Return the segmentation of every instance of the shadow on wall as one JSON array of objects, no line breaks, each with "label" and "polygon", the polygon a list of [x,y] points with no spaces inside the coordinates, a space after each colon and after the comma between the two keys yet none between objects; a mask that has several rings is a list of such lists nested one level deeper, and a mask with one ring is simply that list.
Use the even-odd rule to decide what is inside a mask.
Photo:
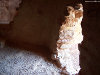
[{"label": "shadow on wall", "polygon": [[58,0],[53,1],[55,0],[33,0],[27,1],[29,0],[24,0],[21,5],[21,6],[18,11],[18,14],[14,20],[14,21],[11,25],[12,27],[8,33],[7,33],[5,37],[6,37],[6,39],[12,42],[20,43],[24,43],[26,44],[28,43],[38,45],[43,45],[52,49],[55,46],[56,42],[59,32],[58,32],[62,22],[63,22],[64,18],[65,14],[66,16],[65,10],[66,12],[66,7],[68,4],[72,4],[73,3],[71,2],[76,3],[72,1],[74,0],[71,1],[61,0],[58,1]]},{"label": "shadow on wall", "polygon": [[[12,23],[7,26],[10,28],[6,29],[4,30],[6,31],[1,31],[1,33],[3,33],[1,36],[6,39],[8,44],[11,45],[11,44],[15,46],[19,46],[24,48],[28,47],[26,48],[33,48],[33,50],[35,46],[37,49],[40,45],[40,48],[43,46],[43,47],[48,48],[49,52],[54,49],[56,49],[55,46],[56,48],[56,43],[59,33],[59,28],[61,25],[61,24],[64,20],[64,16],[66,15],[65,10],[66,12],[66,6],[72,4],[70,5],[75,5],[78,1],[79,0],[75,1],[71,0],[70,1],[62,0],[32,0],[28,1],[30,0],[23,0],[22,4],[21,4],[19,9],[18,10],[18,15],[17,15]],[[42,51],[40,50],[40,54]],[[6,28],[6,26],[4,27]],[[44,52],[45,54],[45,51]]]},{"label": "shadow on wall", "polygon": [[100,22],[99,17],[100,19],[100,13],[99,15],[100,11],[100,3],[84,3],[84,17],[82,22],[82,26],[83,30],[84,39],[82,43],[79,47],[80,53],[80,64],[82,69],[81,70],[80,75],[100,75],[100,68],[99,70],[100,66],[100,49],[99,44],[100,46],[100,41],[99,37],[100,39],[100,33],[99,35],[100,31]]},{"label": "shadow on wall", "polygon": [[[59,33],[59,28],[64,20],[64,16],[66,15],[66,6],[71,5],[75,6],[74,5],[79,2],[79,0],[75,1],[77,0],[23,0],[23,1],[20,8],[18,10],[18,15],[15,17],[14,22],[13,22],[8,26],[7,30],[9,30],[10,31],[6,31],[6,27],[4,27],[5,31],[1,36],[7,40],[7,44],[11,46],[29,50],[29,51],[37,54],[44,57],[47,60],[51,62],[54,62],[52,61],[51,60],[51,56],[52,52],[51,49],[55,49],[56,45],[56,41]],[[80,75],[98,75],[100,74],[98,70],[99,70],[100,65],[97,65],[100,63],[99,58],[99,54],[100,50],[99,46],[100,40],[99,41],[100,34],[99,36],[100,30],[100,20],[99,22],[100,13],[99,15],[100,5],[99,3],[84,3],[84,17],[82,25],[83,29],[84,40],[82,44],[80,46],[80,63],[82,70],[80,71]],[[81,0],[80,0],[81,3],[83,1]],[[2,30],[1,34],[3,32]],[[8,27],[10,26],[11,28]]]}]

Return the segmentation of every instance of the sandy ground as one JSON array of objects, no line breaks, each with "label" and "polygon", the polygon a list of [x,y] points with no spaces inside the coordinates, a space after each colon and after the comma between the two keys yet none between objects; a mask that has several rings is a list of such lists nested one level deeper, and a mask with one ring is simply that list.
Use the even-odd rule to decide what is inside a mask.
[{"label": "sandy ground", "polygon": [[42,57],[26,50],[15,49],[13,48],[8,47],[4,48],[0,48],[0,75],[60,75],[60,69],[58,68],[53,64],[47,61]]}]

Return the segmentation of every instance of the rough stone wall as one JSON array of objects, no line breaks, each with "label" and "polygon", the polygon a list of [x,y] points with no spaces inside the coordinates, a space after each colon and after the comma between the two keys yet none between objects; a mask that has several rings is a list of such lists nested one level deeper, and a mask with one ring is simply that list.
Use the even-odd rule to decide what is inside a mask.
[{"label": "rough stone wall", "polygon": [[12,20],[13,22],[13,19],[17,12],[16,10],[19,6],[19,5],[21,2],[21,0],[0,0],[0,24],[9,24]]},{"label": "rough stone wall", "polygon": [[[7,35],[2,33],[2,34],[7,36],[3,36],[10,41],[14,41],[17,46],[20,43],[24,42],[24,44],[28,44],[32,46],[34,46],[33,44],[37,44],[41,45],[41,44],[45,46],[45,44],[46,46],[49,42],[51,45],[48,45],[48,47],[52,45],[53,48],[54,44],[55,41],[56,43],[56,37],[59,37],[55,34],[58,33],[55,31],[59,30],[59,26],[59,25],[62,25],[57,23],[63,19],[60,18],[66,15],[64,14],[63,13],[65,8],[67,4],[71,4],[74,5],[72,3],[76,4],[76,1],[79,2],[79,0],[24,0],[22,4],[22,6],[19,10],[19,12],[14,21],[14,23],[10,24],[11,27],[10,32],[7,33]],[[100,64],[100,46],[99,48],[100,40],[100,34],[99,36],[100,30],[100,20],[99,22],[100,14],[100,3],[83,3],[85,8],[84,9],[84,17],[82,25],[83,28],[84,40],[81,46],[80,51],[80,60],[81,70],[80,75],[100,75],[100,70],[99,72]],[[46,38],[52,38],[47,40]],[[0,24],[0,29],[2,28]],[[7,27],[6,25],[3,26]],[[46,51],[42,52],[45,53],[45,52]],[[58,29],[55,28],[57,28],[58,26]],[[1,36],[1,31],[0,34]],[[39,34],[37,35],[34,34]],[[33,36],[34,35],[35,35],[35,37]],[[57,36],[52,36],[55,35]],[[5,0],[1,0],[3,1]],[[51,33],[50,31],[51,29]],[[30,42],[31,44],[29,44]],[[35,19],[37,20],[34,20]],[[25,31],[26,30],[28,31]],[[47,33],[49,34],[46,34]],[[46,35],[48,36],[45,36]],[[42,41],[43,40],[45,41]]]},{"label": "rough stone wall", "polygon": [[57,50],[55,55],[54,55],[56,60],[58,60],[58,61],[61,65],[61,67],[65,69],[65,70],[68,75],[77,74],[78,74],[78,73],[80,70],[79,61],[79,57],[80,53],[78,49],[78,44],[82,42],[83,38],[82,33],[81,23],[83,16],[83,8],[82,4],[78,4],[75,8],[75,10],[73,7],[69,6],[67,8],[69,15],[67,16],[65,16],[65,21],[60,28],[59,33],[59,38],[57,42],[57,48],[56,48]]}]

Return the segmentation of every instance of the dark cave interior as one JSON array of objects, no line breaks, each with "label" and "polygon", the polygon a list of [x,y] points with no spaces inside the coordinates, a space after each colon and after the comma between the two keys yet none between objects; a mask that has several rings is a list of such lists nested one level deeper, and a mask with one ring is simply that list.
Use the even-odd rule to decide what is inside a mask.
[{"label": "dark cave interior", "polygon": [[50,58],[51,53],[51,49],[54,44],[52,43],[56,42],[58,34],[56,31],[59,30],[59,26],[63,20],[64,15],[66,14],[65,12],[66,6],[70,5],[74,5],[73,6],[78,3],[82,3],[84,7],[84,15],[82,23],[82,29],[84,37],[84,38],[83,42],[79,45],[80,55],[80,60],[81,70],[79,74],[80,75],[100,75],[100,53],[100,46],[99,48],[100,42],[100,18],[100,3],[88,3],[84,1],[80,0],[59,0],[22,0],[24,1],[20,4],[20,8],[18,9],[18,13],[14,19],[14,21],[7,25],[8,24],[0,24],[0,38],[6,39],[6,45],[13,46],[11,47],[16,47],[24,49],[28,49],[29,51],[40,55],[44,57]]}]

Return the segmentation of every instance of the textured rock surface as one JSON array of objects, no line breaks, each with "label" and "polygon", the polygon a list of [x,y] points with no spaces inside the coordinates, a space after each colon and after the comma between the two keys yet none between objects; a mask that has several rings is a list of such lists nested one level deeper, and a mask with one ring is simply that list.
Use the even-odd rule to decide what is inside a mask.
[{"label": "textured rock surface", "polygon": [[[9,25],[11,26],[10,29],[11,31],[7,35],[2,33],[2,35],[5,35],[5,38],[9,39],[9,41],[14,41],[17,46],[20,43],[28,44],[32,46],[33,48],[34,44],[41,44],[45,46],[48,46],[46,45],[51,42],[47,41],[49,40],[52,42],[53,45],[55,41],[56,42],[55,38],[56,34],[56,31],[57,25],[60,26],[60,20],[62,23],[62,19],[61,17],[62,15],[63,19],[66,14],[63,14],[65,9],[66,9],[67,4],[73,5],[77,2],[78,2],[83,0],[24,0],[22,4],[20,10],[19,8],[19,13],[16,17],[13,24]],[[100,75],[100,3],[84,3],[83,1],[84,9],[84,17],[82,23],[82,25],[84,37],[83,43],[81,45],[79,51],[80,49],[80,64],[81,66],[80,75]],[[45,53],[45,50],[44,53],[41,49],[41,54]],[[15,50],[17,49],[13,49],[13,51]],[[51,46],[50,44],[48,47]],[[7,27],[6,24],[5,27]],[[6,50],[5,54],[7,52]],[[44,56],[47,57],[47,55]],[[0,28],[1,30],[1,25]],[[0,35],[1,37],[1,32]],[[48,51],[47,49],[46,51]],[[51,39],[48,39],[49,38]],[[23,48],[23,45],[22,46]],[[34,52],[34,49],[33,50]]]},{"label": "textured rock surface", "polygon": [[58,61],[61,65],[61,67],[65,69],[69,75],[76,74],[80,71],[79,61],[79,57],[80,53],[78,49],[78,44],[82,42],[83,38],[82,33],[81,23],[83,16],[83,8],[82,4],[78,4],[75,8],[75,10],[73,7],[69,6],[67,8],[69,15],[67,16],[65,16],[65,21],[60,28],[59,33],[59,38],[57,42],[57,50],[55,55],[55,59],[59,60]]},{"label": "textured rock surface", "polygon": [[18,8],[20,3],[21,3],[21,0],[0,0],[0,24],[9,24],[12,20],[13,22],[13,19],[16,14],[17,13],[16,8]]}]

